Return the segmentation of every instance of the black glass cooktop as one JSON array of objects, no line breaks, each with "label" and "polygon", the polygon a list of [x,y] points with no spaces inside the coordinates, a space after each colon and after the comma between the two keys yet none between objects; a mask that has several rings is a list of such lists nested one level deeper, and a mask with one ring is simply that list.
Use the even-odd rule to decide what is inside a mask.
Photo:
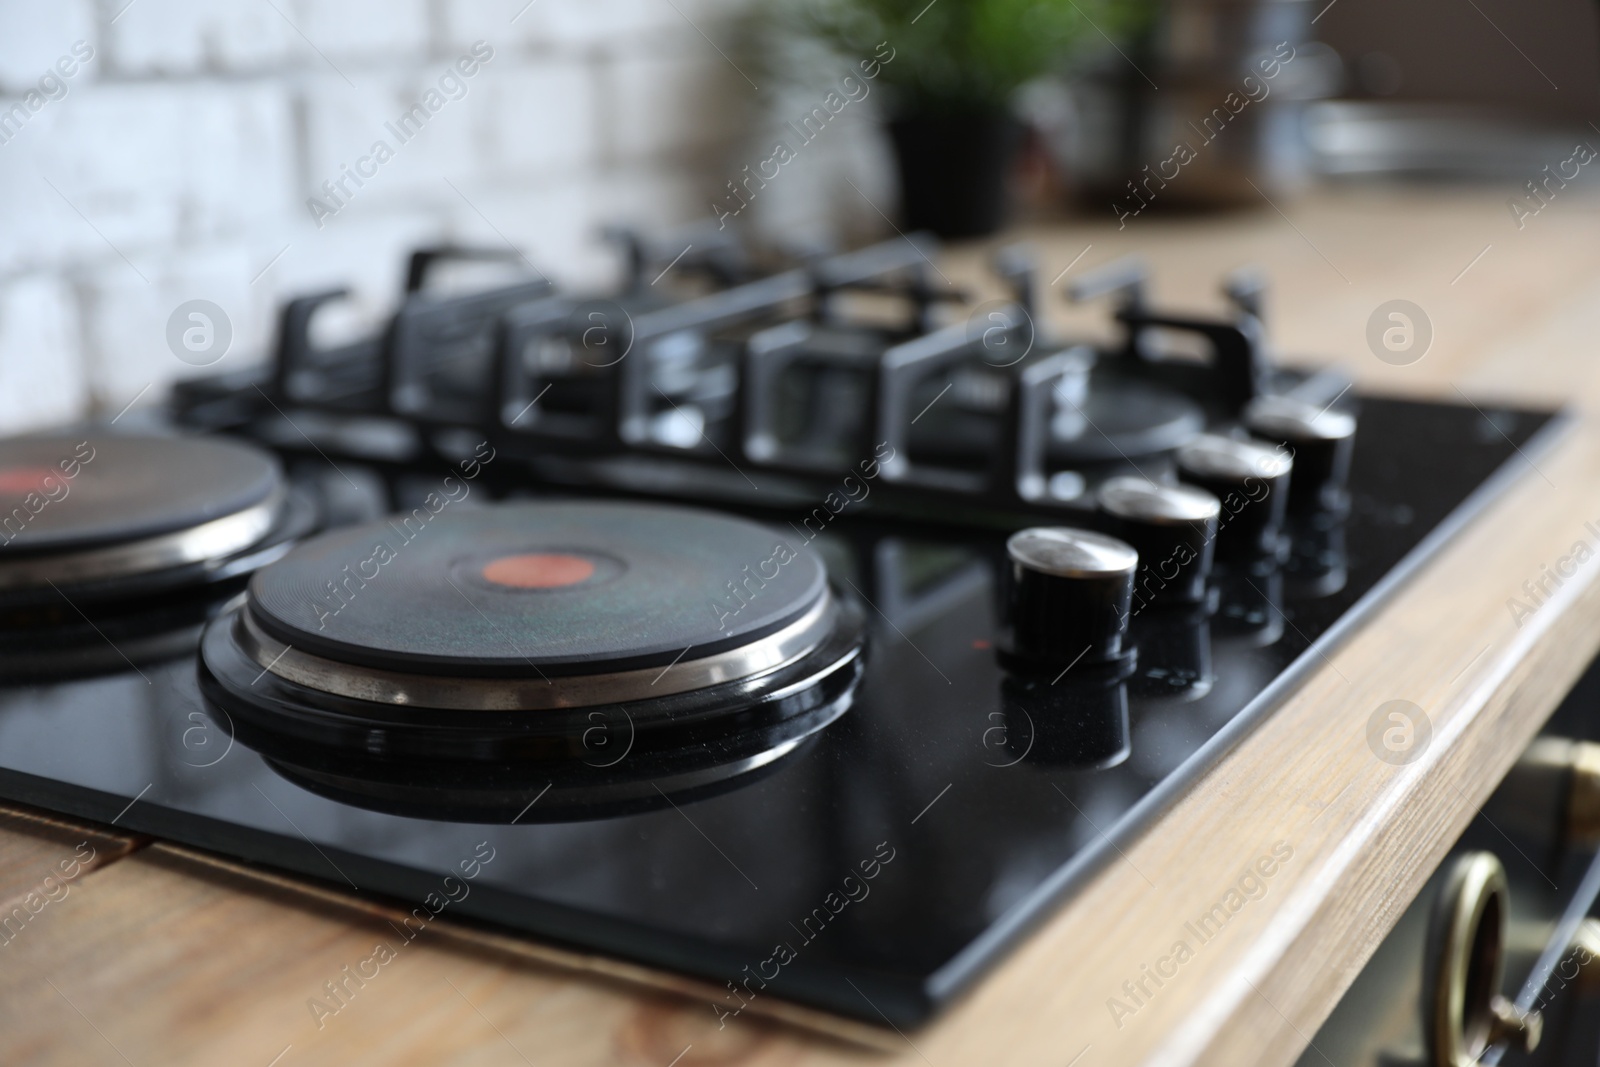
[{"label": "black glass cooktop", "polygon": [[[914,1025],[938,1011],[1231,745],[1368,609],[1502,484],[1525,473],[1556,429],[1549,415],[1366,398],[1356,442],[1349,520],[1304,539],[1291,565],[1231,581],[1208,616],[1135,618],[1140,661],[1131,677],[1070,676],[1044,689],[1009,682],[994,652],[1003,536],[888,523],[847,510],[802,550],[821,553],[842,599],[856,604],[868,620],[867,670],[853,708],[818,731],[693,788],[644,790],[623,804],[552,803],[532,786],[520,811],[485,812],[398,794],[358,797],[276,768],[203,706],[193,654],[137,666],[101,656],[97,675],[69,681],[0,685],[0,796],[282,868],[435,911],[699,976],[728,991],[711,1009],[732,1014],[765,998],[788,998],[880,1024]],[[617,723],[597,722],[595,766],[626,757],[626,739]],[[784,536],[801,541],[797,527],[775,523]]]}]

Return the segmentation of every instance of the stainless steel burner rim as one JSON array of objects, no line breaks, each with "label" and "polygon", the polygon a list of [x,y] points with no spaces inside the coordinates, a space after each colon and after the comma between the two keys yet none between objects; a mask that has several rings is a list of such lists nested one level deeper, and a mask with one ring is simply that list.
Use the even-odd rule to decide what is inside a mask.
[{"label": "stainless steel burner rim", "polygon": [[765,675],[795,662],[816,649],[835,628],[839,609],[830,591],[825,590],[814,606],[792,624],[748,645],[703,658],[656,667],[577,676],[471,679],[400,673],[342,663],[295,649],[265,634],[244,609],[238,613],[233,636],[241,650],[266,671],[286,681],[324,693],[391,706],[473,711],[542,711],[616,704],[677,694]]},{"label": "stainless steel burner rim", "polygon": [[262,540],[277,520],[286,499],[286,490],[280,485],[261,503],[190,528],[129,543],[88,550],[0,562],[0,590],[42,587],[51,584],[71,584],[145,574],[231,556]]}]

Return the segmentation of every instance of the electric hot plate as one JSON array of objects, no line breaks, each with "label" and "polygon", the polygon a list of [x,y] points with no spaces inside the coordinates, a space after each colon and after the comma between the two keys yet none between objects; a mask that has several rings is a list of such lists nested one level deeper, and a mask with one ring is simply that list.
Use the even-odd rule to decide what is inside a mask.
[{"label": "electric hot plate", "polygon": [[0,440],[0,634],[0,672],[47,674],[61,669],[88,672],[184,651],[230,584],[277,557],[314,525],[314,510],[301,494],[291,491],[277,458],[263,449],[222,439],[88,432],[34,435]]},{"label": "electric hot plate", "polygon": [[359,803],[481,821],[507,821],[526,804],[528,786],[549,784],[539,817],[576,806],[590,818],[597,803],[617,811],[704,789],[781,759],[846,710],[861,671],[862,620],[831,593],[823,564],[754,522],[684,508],[603,503],[500,504],[462,512],[433,528],[428,510],[317,536],[253,576],[246,601],[213,623],[203,640],[202,687],[249,743],[308,786]]}]

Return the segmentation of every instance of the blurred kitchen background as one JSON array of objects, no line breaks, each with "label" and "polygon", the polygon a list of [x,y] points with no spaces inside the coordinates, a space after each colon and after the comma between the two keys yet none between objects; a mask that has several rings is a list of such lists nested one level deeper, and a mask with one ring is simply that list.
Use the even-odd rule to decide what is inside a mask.
[{"label": "blurred kitchen background", "polygon": [[301,0],[59,0],[0,8],[0,433],[159,402],[172,379],[203,371],[173,356],[168,318],[186,300],[208,299],[227,311],[232,337],[221,371],[265,354],[277,306],[286,295],[347,283],[357,298],[324,324],[333,332],[371,328],[399,299],[404,253],[423,243],[512,245],[563,286],[603,288],[620,275],[622,255],[598,236],[605,225],[633,224],[651,231],[719,216],[753,243],[790,252],[842,246],[922,225],[958,239],[1043,220],[1109,236],[1139,217],[1271,211],[1330,183],[1446,181],[1504,189],[1508,224],[1596,170],[1579,149],[1600,140],[1600,32],[1595,5],[1577,0],[1137,0]]}]

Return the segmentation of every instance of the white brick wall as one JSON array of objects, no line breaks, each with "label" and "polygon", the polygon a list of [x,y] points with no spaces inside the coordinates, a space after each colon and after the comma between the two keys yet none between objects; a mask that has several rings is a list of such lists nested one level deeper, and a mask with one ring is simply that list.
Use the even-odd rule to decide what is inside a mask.
[{"label": "white brick wall", "polygon": [[0,425],[20,430],[51,425],[71,418],[86,402],[87,394],[79,334],[74,319],[73,300],[68,286],[62,281],[44,275],[18,277],[0,286],[0,353],[30,353],[32,358],[0,360]]},{"label": "white brick wall", "polygon": [[[568,284],[600,284],[616,266],[595,233],[607,221],[663,225],[701,216],[744,156],[743,132],[760,97],[699,32],[732,49],[734,20],[748,0],[217,0],[57,0],[0,11],[0,278],[0,434],[94,414],[113,415],[144,390],[140,404],[157,403],[173,379],[197,372],[166,350],[166,318],[186,299],[212,299],[229,314],[235,339],[221,370],[265,354],[277,303],[289,294],[341,283],[355,290],[345,329],[376,322],[394,305],[405,251],[427,240],[513,241],[541,270]],[[494,56],[403,145],[384,126],[426,95],[477,40],[492,46]],[[305,203],[382,138],[395,152],[320,227]],[[93,57],[70,62],[72,76],[39,83],[76,46]]]},{"label": "white brick wall", "polygon": [[94,40],[94,22],[90,0],[58,0],[30,12],[28,18],[3,17],[4,32],[0,34],[0,88],[8,90],[24,90],[35,84],[41,75],[74,40]]},{"label": "white brick wall", "polygon": [[101,0],[99,26],[106,53],[106,68],[121,75],[181,75],[207,71],[267,71],[283,65],[305,48],[302,40],[269,3],[233,4],[199,0]]},{"label": "white brick wall", "polygon": [[612,121],[603,129],[610,153],[617,159],[636,160],[675,151],[693,151],[724,141],[736,132],[741,100],[753,97],[756,92],[699,37],[691,33],[670,35],[677,45],[661,54],[624,54],[609,58],[604,66],[608,76]]},{"label": "white brick wall", "polygon": [[301,31],[333,62],[342,64],[346,59],[362,62],[387,63],[402,58],[423,59],[430,53],[430,12],[427,0],[342,0],[336,3],[301,0],[298,4],[283,6]]},{"label": "white brick wall", "polygon": [[562,174],[591,173],[599,160],[601,114],[596,85],[603,73],[591,63],[567,59],[554,59],[534,66],[506,71],[483,87],[479,128],[475,131],[485,168],[503,176],[545,177]]},{"label": "white brick wall", "polygon": [[137,396],[143,401],[157,400],[164,386],[175,378],[197,374],[195,368],[176,359],[166,342],[166,324],[172,309],[191,299],[211,300],[227,312],[235,334],[225,363],[238,356],[239,339],[264,336],[270,309],[251,291],[250,280],[256,269],[248,246],[229,243],[187,246],[183,257],[152,257],[141,266],[144,279],[121,262],[100,264],[83,272],[78,287],[89,396],[98,408],[114,415]]}]

